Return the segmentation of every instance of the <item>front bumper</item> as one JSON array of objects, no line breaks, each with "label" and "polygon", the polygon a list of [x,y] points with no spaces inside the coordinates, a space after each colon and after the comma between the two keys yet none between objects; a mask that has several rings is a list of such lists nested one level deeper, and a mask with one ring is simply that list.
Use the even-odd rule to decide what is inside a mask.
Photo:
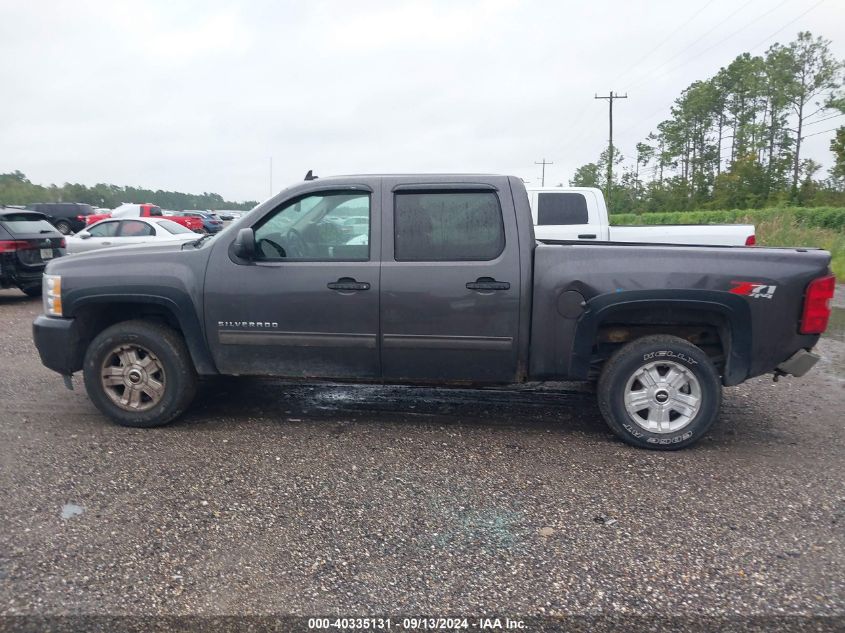
[{"label": "front bumper", "polygon": [[820,356],[807,350],[801,349],[794,354],[788,359],[777,366],[777,369],[780,373],[800,377],[809,372],[821,358]]},{"label": "front bumper", "polygon": [[51,317],[40,315],[33,321],[33,339],[42,362],[48,368],[65,375],[69,375],[82,368],[82,361],[84,354],[83,342],[75,319]]}]

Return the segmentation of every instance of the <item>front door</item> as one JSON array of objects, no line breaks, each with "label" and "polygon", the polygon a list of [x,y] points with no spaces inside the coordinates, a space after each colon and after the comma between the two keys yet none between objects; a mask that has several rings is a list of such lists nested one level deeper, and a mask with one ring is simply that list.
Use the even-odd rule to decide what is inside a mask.
[{"label": "front door", "polygon": [[382,370],[386,381],[459,382],[510,382],[516,378],[520,295],[520,263],[514,207],[507,179],[501,178],[500,187],[462,186],[458,183],[428,184],[421,186],[383,186],[382,337]]},{"label": "front door", "polygon": [[228,374],[276,375],[292,377],[379,379],[380,373],[378,342],[380,232],[376,181],[372,187],[366,184],[313,193],[287,200],[253,223],[258,252],[254,261],[242,261],[233,254],[231,244],[235,236],[224,233],[221,242],[214,245],[206,275],[205,318],[207,337],[219,371]]}]

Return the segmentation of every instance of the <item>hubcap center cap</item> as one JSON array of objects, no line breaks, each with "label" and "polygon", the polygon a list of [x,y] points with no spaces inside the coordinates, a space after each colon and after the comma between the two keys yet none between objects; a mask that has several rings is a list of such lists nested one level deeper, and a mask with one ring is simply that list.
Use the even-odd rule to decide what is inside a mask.
[{"label": "hubcap center cap", "polygon": [[655,400],[660,404],[665,404],[669,399],[669,394],[665,389],[661,389],[656,391],[654,395]]},{"label": "hubcap center cap", "polygon": [[141,371],[133,368],[128,372],[127,377],[130,382],[134,385],[136,385],[141,382],[143,376]]}]

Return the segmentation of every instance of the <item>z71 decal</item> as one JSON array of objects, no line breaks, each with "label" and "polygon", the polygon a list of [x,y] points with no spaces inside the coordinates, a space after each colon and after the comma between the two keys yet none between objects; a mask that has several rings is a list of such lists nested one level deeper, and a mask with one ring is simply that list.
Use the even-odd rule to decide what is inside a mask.
[{"label": "z71 decal", "polygon": [[777,287],[776,285],[772,285],[755,282],[741,281],[732,281],[733,287],[730,291],[731,293],[751,297],[757,299],[772,299]]}]

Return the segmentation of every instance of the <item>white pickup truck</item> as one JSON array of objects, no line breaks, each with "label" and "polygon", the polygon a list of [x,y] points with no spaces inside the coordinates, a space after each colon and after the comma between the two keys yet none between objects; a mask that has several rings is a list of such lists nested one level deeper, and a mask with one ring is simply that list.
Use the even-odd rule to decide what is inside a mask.
[{"label": "white pickup truck", "polygon": [[587,240],[634,243],[660,243],[714,245],[752,245],[756,243],[754,226],[745,224],[622,226],[610,226],[607,208],[601,190],[594,188],[568,187],[528,188],[529,198],[537,240]]}]

